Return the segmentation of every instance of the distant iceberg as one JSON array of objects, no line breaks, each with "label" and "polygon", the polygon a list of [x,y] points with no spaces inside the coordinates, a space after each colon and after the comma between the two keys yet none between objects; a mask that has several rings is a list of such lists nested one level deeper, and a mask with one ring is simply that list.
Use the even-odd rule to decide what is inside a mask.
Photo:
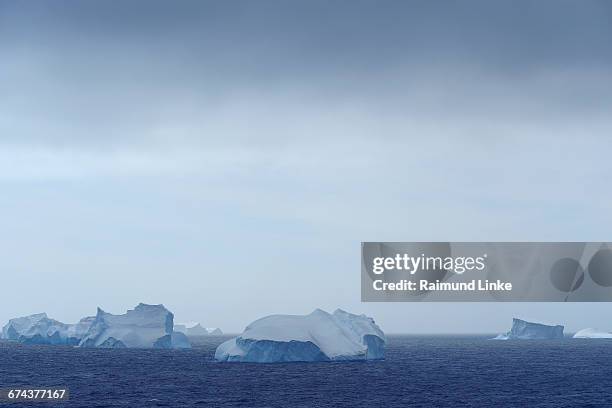
[{"label": "distant iceberg", "polygon": [[2,338],[26,344],[70,345],[84,347],[121,348],[191,348],[190,342],[185,334],[173,331],[173,314],[162,305],[148,305],[140,303],[135,309],[121,315],[113,315],[98,308],[97,315],[83,318],[77,324],[66,324],[48,317],[46,313],[42,313],[11,319],[2,329]]},{"label": "distant iceberg", "polygon": [[219,361],[268,363],[275,362],[299,362],[345,360],[367,360],[384,358],[385,335],[372,318],[362,315],[354,315],[338,309],[332,315],[318,308],[309,315],[271,315],[255,321],[248,326],[242,334],[219,345],[214,358]]},{"label": "distant iceberg", "polygon": [[546,325],[539,323],[534,323],[515,318],[514,317],[512,327],[510,331],[504,334],[500,334],[492,340],[512,340],[517,339],[522,340],[537,339],[541,340],[548,339],[564,339],[563,331],[565,326],[559,325],[552,326],[550,325]]},{"label": "distant iceberg", "polygon": [[149,305],[141,303],[133,309],[122,315],[115,315],[105,312],[99,308],[96,316],[89,329],[79,343],[80,347],[116,348],[190,348],[191,346],[185,334],[173,331],[173,314],[162,305]]},{"label": "distant iceberg", "polygon": [[612,333],[608,332],[604,332],[597,329],[591,328],[587,328],[579,331],[574,334],[573,338],[594,339],[612,338]]},{"label": "distant iceberg", "polygon": [[46,313],[41,313],[12,319],[2,328],[2,338],[4,339],[17,341],[24,344],[41,344],[64,345],[78,345],[82,337],[89,329],[94,319],[93,317],[88,317],[81,319],[77,324],[66,324],[48,317]]},{"label": "distant iceberg", "polygon": [[218,328],[211,328],[203,327],[200,323],[196,322],[190,322],[186,323],[178,323],[174,325],[174,332],[181,332],[189,336],[214,336],[223,335],[223,332]]}]

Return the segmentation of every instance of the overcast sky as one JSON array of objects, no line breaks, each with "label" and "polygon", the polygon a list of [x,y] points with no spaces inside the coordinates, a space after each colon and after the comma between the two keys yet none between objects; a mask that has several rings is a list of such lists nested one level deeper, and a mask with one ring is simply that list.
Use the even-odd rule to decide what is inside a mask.
[{"label": "overcast sky", "polygon": [[317,307],[331,311],[337,307],[373,316],[387,332],[495,332],[508,330],[513,315],[568,325],[569,331],[591,326],[612,330],[609,304],[369,304],[360,302],[360,241],[480,240],[610,241],[612,218],[611,170],[612,132],[612,5],[606,1],[150,1],[24,2],[0,0],[0,320],[41,311],[67,323],[96,312],[96,306],[117,314],[141,302],[162,303],[175,313],[175,321],[195,320],[234,333],[262,315],[274,313],[307,313]]}]

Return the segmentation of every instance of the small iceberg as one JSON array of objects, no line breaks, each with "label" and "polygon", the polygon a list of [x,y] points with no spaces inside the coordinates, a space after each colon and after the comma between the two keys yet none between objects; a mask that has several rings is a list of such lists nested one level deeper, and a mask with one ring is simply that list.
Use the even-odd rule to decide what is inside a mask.
[{"label": "small iceberg", "polygon": [[218,328],[210,328],[202,326],[199,322],[189,322],[187,323],[176,323],[174,326],[174,332],[181,332],[189,336],[216,336],[223,335],[223,332]]},{"label": "small iceberg", "polygon": [[535,323],[515,318],[514,317],[512,327],[510,331],[504,334],[501,334],[491,340],[528,340],[535,339],[539,340],[554,339],[564,339],[563,331],[565,326],[559,325],[547,325],[539,323]]},{"label": "small iceberg", "polygon": [[612,338],[612,333],[608,332],[604,332],[597,329],[591,328],[587,328],[579,331],[574,334],[573,338],[590,339],[597,339]]},{"label": "small iceberg", "polygon": [[372,318],[362,315],[355,315],[339,309],[332,314],[318,309],[307,315],[273,315],[262,318],[248,325],[242,334],[219,345],[214,358],[219,361],[272,363],[277,362],[300,362],[384,359],[385,335]]}]

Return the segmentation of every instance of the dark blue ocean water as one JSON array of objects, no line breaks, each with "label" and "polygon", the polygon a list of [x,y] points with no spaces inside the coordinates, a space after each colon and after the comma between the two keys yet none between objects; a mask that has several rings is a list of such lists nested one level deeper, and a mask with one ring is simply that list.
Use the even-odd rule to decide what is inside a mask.
[{"label": "dark blue ocean water", "polygon": [[32,404],[12,403],[5,406],[126,407],[334,407],[392,407],[423,406],[473,407],[510,406],[541,407],[612,406],[612,340],[516,341],[489,341],[482,337],[435,337],[389,336],[386,361],[335,363],[307,363],[271,364],[217,363],[212,360],[215,347],[226,338],[195,338],[193,350],[109,350],[46,346],[27,346],[10,343],[0,343],[0,388],[15,386],[67,386],[70,390],[70,400],[61,404],[39,403]]}]

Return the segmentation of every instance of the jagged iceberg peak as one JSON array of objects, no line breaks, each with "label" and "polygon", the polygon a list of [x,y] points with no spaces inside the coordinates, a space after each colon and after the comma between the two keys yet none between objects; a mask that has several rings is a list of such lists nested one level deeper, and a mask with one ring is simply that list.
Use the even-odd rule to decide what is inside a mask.
[{"label": "jagged iceberg peak", "polygon": [[176,323],[174,326],[174,331],[184,333],[189,336],[212,336],[221,335],[224,333],[218,328],[211,328],[202,326],[199,322],[187,322],[185,323]]},{"label": "jagged iceberg peak", "polygon": [[2,338],[10,340],[14,340],[26,344],[43,344],[66,345],[76,345],[87,330],[93,321],[94,317],[88,317],[81,319],[77,324],[66,324],[56,320],[48,318],[46,312],[12,319],[3,327],[2,334]]},{"label": "jagged iceberg peak", "polygon": [[574,334],[573,338],[592,339],[603,339],[612,338],[612,333],[603,331],[593,328],[587,328],[579,331]]},{"label": "jagged iceberg peak", "polygon": [[511,330],[505,334],[501,334],[494,338],[494,340],[511,340],[516,339],[523,340],[536,339],[540,340],[551,339],[564,339],[563,331],[565,326],[559,325],[548,325],[540,323],[529,322],[518,318],[513,318],[513,324]]},{"label": "jagged iceberg peak", "polygon": [[3,327],[2,332],[2,338],[10,340],[17,340],[21,334],[23,334],[27,332],[37,325],[41,320],[48,319],[47,313],[39,313],[26,316],[10,319],[8,323]]},{"label": "jagged iceberg peak", "polygon": [[208,332],[208,335],[213,336],[220,336],[224,334],[222,330],[219,328],[208,328],[208,327],[204,329]]},{"label": "jagged iceberg peak", "polygon": [[105,312],[99,307],[95,318],[87,332],[80,341],[79,346],[84,347],[123,348],[190,348],[189,342],[184,334],[173,330],[173,314],[162,305],[151,305],[140,303],[134,309],[128,310],[125,314],[115,315]]},{"label": "jagged iceberg peak", "polygon": [[355,360],[378,359],[384,358],[385,335],[372,319],[364,315],[356,315],[340,310],[330,314],[319,308],[307,315],[271,315],[257,320],[248,325],[240,336],[222,343],[216,350],[215,358],[220,361],[265,362]]}]

